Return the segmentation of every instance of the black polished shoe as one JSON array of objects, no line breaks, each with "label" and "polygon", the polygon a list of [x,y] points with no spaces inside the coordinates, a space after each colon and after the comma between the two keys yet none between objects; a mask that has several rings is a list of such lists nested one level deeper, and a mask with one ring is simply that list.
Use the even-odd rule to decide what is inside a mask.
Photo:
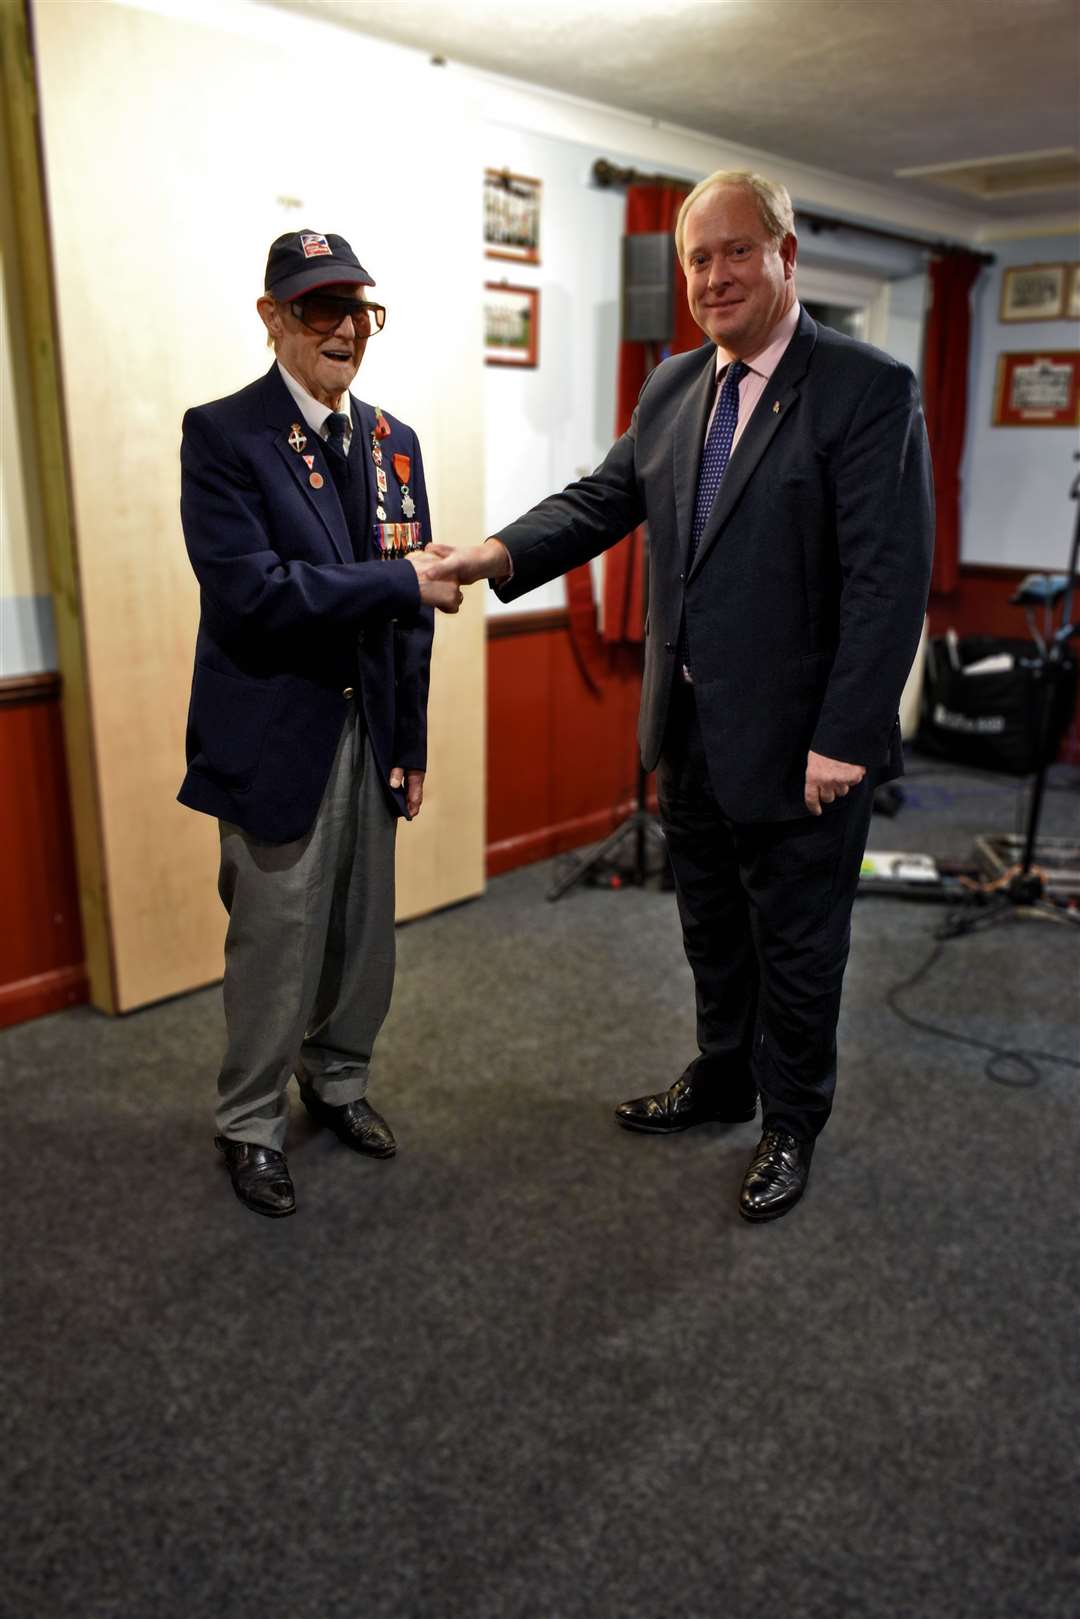
[{"label": "black polished shoe", "polygon": [[715,1086],[696,1085],[684,1075],[679,1078],[665,1091],[621,1103],[615,1110],[616,1120],[626,1128],[654,1133],[672,1133],[704,1122],[739,1123],[754,1119],[756,1108],[756,1096],[726,1099],[717,1094]]},{"label": "black polished shoe", "polygon": [[396,1141],[388,1124],[374,1108],[363,1098],[340,1105],[332,1105],[324,1102],[310,1085],[301,1080],[299,1088],[302,1101],[312,1119],[317,1123],[330,1129],[348,1146],[359,1152],[382,1158],[392,1156],[396,1151]]},{"label": "black polished shoe", "polygon": [[234,1191],[239,1199],[252,1211],[271,1217],[281,1217],[293,1214],[296,1208],[294,1190],[284,1153],[255,1144],[217,1136],[214,1144],[224,1154]]},{"label": "black polished shoe", "polygon": [[799,1201],[806,1187],[814,1143],[797,1139],[782,1129],[767,1126],[742,1183],[738,1211],[749,1221],[765,1221],[782,1216]]}]

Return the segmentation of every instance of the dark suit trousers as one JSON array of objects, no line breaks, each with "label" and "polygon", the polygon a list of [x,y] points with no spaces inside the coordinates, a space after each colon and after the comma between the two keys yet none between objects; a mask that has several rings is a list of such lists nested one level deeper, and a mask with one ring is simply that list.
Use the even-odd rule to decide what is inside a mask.
[{"label": "dark suit trousers", "polygon": [[818,816],[779,822],[736,823],[726,816],[708,770],[691,686],[676,685],[657,776],[659,804],[674,874],[686,954],[695,978],[699,1056],[691,1066],[692,1076],[729,1101],[760,1093],[765,1120],[804,1140],[813,1140],[828,1120],[836,1080],[836,1029],[850,938],[850,917],[869,826],[873,792],[867,780]]}]

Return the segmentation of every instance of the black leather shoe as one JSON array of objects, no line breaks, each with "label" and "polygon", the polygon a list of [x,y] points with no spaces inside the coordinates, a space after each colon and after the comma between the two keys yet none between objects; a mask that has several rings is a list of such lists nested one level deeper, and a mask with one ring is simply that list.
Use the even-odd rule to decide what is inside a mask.
[{"label": "black leather shoe", "polygon": [[255,1144],[217,1136],[214,1144],[224,1154],[234,1191],[239,1199],[249,1208],[258,1213],[272,1217],[281,1217],[293,1214],[296,1207],[294,1190],[284,1153]]},{"label": "black leather shoe", "polygon": [[740,1123],[754,1119],[756,1108],[756,1096],[726,1099],[717,1095],[715,1087],[695,1086],[692,1080],[682,1076],[665,1091],[621,1103],[615,1110],[616,1120],[626,1128],[655,1133],[671,1133],[705,1122]]},{"label": "black leather shoe", "polygon": [[797,1139],[779,1128],[767,1126],[744,1178],[740,1194],[739,1209],[744,1218],[753,1221],[766,1221],[783,1215],[799,1201],[806,1187],[814,1143]]},{"label": "black leather shoe", "polygon": [[332,1105],[322,1101],[310,1085],[300,1081],[300,1093],[303,1103],[313,1121],[330,1129],[348,1146],[359,1152],[382,1158],[392,1156],[396,1151],[396,1141],[388,1124],[374,1108],[363,1098],[340,1105]]}]

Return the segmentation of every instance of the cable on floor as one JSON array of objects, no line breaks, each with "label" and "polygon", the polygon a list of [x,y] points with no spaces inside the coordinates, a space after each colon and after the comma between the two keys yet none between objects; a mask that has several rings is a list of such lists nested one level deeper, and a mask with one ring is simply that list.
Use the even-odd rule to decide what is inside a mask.
[{"label": "cable on floor", "polygon": [[[1041,1076],[1037,1063],[1050,1063],[1080,1069],[1080,1061],[1054,1053],[1016,1049],[964,1035],[917,1018],[900,1007],[898,997],[921,982],[938,962],[945,947],[945,941],[936,942],[921,965],[910,976],[886,991],[886,1003],[898,1018],[911,1027],[939,1038],[992,1053],[984,1068],[984,1073],[992,1082],[1011,1088],[1032,1088],[1040,1083]],[[1012,1078],[1009,1071],[1001,1066],[1012,1065]]]}]

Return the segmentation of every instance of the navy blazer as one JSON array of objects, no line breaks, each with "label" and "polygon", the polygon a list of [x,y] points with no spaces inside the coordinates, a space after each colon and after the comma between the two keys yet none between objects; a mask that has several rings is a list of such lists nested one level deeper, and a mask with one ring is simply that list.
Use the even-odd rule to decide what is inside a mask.
[{"label": "navy blazer", "polygon": [[808,750],[864,767],[876,782],[902,773],[897,707],[918,644],[929,586],[933,530],[932,469],[917,387],[912,371],[882,352],[815,323],[803,310],[796,331],[745,427],[725,473],[691,568],[686,563],[700,458],[715,388],[713,343],[661,363],[646,380],[630,427],[595,471],[497,532],[513,558],[514,578],[497,593],[507,601],[589,559],[647,520],[649,538],[649,600],[639,738],[645,768],[654,768],[660,755],[676,667],[680,623],[685,612],[696,704],[713,785],[721,805],[736,821],[781,820],[807,815],[803,794]]},{"label": "navy blazer", "polygon": [[[186,738],[187,772],[178,796],[182,804],[237,824],[257,840],[280,844],[300,837],[312,827],[354,691],[360,700],[377,767],[395,815],[406,815],[405,793],[388,787],[391,767],[426,768],[426,712],[434,612],[421,606],[417,573],[406,559],[355,561],[347,524],[321,440],[306,424],[275,363],[264,377],[229,397],[189,410],[183,418],[181,512],[186,547],[200,586],[201,610]],[[391,434],[380,441],[388,487],[381,500],[389,521],[403,521],[401,485],[391,466],[395,452],[410,457],[409,487],[425,544],[432,535],[419,445],[412,430],[383,413]],[[375,408],[351,396],[354,428],[368,457],[376,425]],[[375,470],[369,466],[369,534],[376,520]],[[307,443],[297,448],[288,443],[296,423]]]}]

